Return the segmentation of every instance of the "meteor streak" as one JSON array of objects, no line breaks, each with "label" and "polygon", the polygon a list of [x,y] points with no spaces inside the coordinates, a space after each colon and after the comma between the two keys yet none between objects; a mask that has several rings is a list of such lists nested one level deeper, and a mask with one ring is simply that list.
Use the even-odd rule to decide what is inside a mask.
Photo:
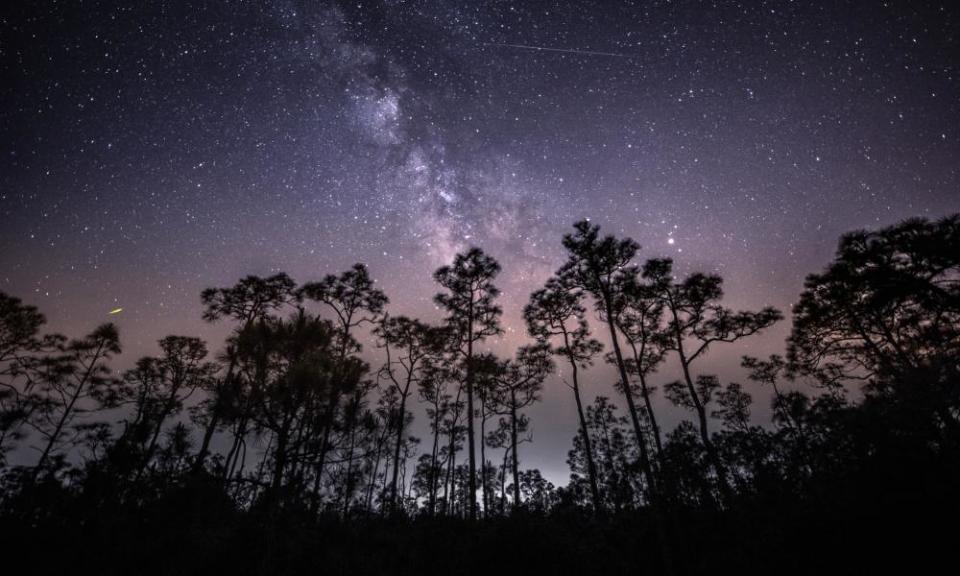
[{"label": "meteor streak", "polygon": [[498,43],[483,43],[484,45],[489,46],[507,47],[528,50],[566,53],[582,55],[601,56],[624,58],[632,58],[630,55],[618,53],[585,50],[558,48],[527,45],[520,44]]},{"label": "meteor streak", "polygon": [[123,311],[123,307],[119,307],[114,309],[109,312],[110,315],[114,315],[118,314]]}]

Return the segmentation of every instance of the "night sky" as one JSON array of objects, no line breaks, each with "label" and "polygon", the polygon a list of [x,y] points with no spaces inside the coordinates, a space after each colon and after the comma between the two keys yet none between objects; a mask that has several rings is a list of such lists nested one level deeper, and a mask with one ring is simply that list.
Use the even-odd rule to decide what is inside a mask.
[{"label": "night sky", "polygon": [[[953,2],[460,2],[435,0],[402,2],[115,2],[39,2],[3,10],[0,34],[0,289],[40,307],[55,330],[78,336],[107,319],[118,323],[126,352],[118,367],[156,351],[155,340],[170,333],[206,336],[217,349],[225,329],[201,321],[200,289],[230,285],[243,275],[287,272],[301,283],[364,261],[391,299],[390,312],[436,319],[431,272],[467,245],[479,245],[501,261],[505,336],[491,345],[506,354],[526,338],[518,313],[528,297],[564,260],[560,237],[581,217],[642,243],[641,257],[672,256],[681,271],[716,271],[726,278],[727,303],[735,307],[777,306],[788,313],[805,276],[829,262],[839,234],[850,229],[886,225],[911,216],[937,217],[960,210],[959,8]],[[575,422],[569,391],[554,379],[532,415],[535,445],[521,448],[525,462],[562,482]],[[766,335],[710,354],[701,369],[742,380],[736,359],[746,351],[761,355],[782,350],[787,320]],[[615,396],[612,372],[592,371],[589,392]],[[668,365],[657,382],[677,377]],[[682,413],[657,403],[675,421]]]}]

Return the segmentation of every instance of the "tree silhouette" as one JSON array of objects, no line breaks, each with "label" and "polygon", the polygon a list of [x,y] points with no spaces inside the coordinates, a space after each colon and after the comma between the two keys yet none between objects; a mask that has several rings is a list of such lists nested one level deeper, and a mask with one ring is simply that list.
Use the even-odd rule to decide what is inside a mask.
[{"label": "tree silhouette", "polygon": [[664,303],[658,296],[654,287],[641,283],[635,273],[622,276],[623,284],[617,292],[619,296],[616,308],[617,327],[630,347],[632,358],[626,362],[629,373],[636,375],[658,458],[661,456],[662,448],[661,432],[652,403],[651,397],[654,388],[648,381],[648,377],[655,372],[665,358],[667,350],[662,345],[662,323],[664,312]]},{"label": "tree silhouette", "polygon": [[[595,453],[598,482],[604,502],[615,511],[622,511],[640,505],[639,487],[631,480],[637,476],[638,450],[629,419],[618,415],[616,407],[603,395],[596,397],[593,404],[586,407],[586,423],[587,433]],[[582,434],[574,437],[574,445],[568,455],[568,461],[574,474],[582,474],[585,470],[585,442]]]},{"label": "tree silhouette", "polygon": [[[304,284],[297,292],[300,297],[321,303],[335,315],[340,361],[347,367],[347,356],[362,349],[353,336],[354,329],[365,324],[375,324],[382,315],[389,300],[383,291],[376,287],[365,265],[359,263],[339,275],[326,275],[322,281]],[[344,395],[350,396],[353,406],[349,408],[355,413],[362,398],[349,384],[354,381],[349,375],[355,369],[349,366],[345,377],[334,381],[323,421],[323,427],[320,454],[315,473],[315,491],[319,491],[319,484],[324,473],[328,453],[331,447],[330,439],[337,411]]]},{"label": "tree silhouette", "polygon": [[[389,442],[388,438],[391,432],[391,422],[396,417],[397,393],[396,388],[390,387],[385,390],[377,401],[377,406],[370,415],[374,430],[374,459],[373,466],[369,467],[369,476],[365,497],[364,510],[368,513],[373,511],[374,494],[378,491],[378,483],[386,484],[386,470],[389,462],[386,457],[389,451],[388,446]],[[380,464],[384,460],[384,468],[381,472]],[[380,497],[384,496],[381,489]]]},{"label": "tree silhouette", "polygon": [[501,362],[493,353],[484,353],[476,356],[474,360],[474,390],[478,399],[480,450],[481,469],[480,474],[481,498],[484,513],[488,515],[492,508],[491,504],[492,484],[495,480],[495,471],[492,471],[492,464],[488,462],[486,448],[489,446],[494,448],[503,447],[490,442],[491,433],[487,432],[487,422],[497,415],[497,399],[498,378],[501,368]]},{"label": "tree silhouette", "polygon": [[602,350],[602,344],[591,337],[585,316],[585,310],[581,302],[582,296],[577,290],[568,290],[557,278],[550,278],[545,287],[533,293],[523,312],[529,333],[539,341],[548,344],[555,337],[560,336],[561,344],[550,349],[553,353],[566,359],[571,369],[571,387],[574,393],[580,430],[584,447],[589,482],[594,508],[599,511],[603,509],[603,502],[600,493],[595,463],[580,390],[580,371],[590,367],[594,356]]},{"label": "tree silhouette", "polygon": [[360,346],[353,338],[352,333],[355,328],[365,324],[376,324],[389,300],[383,291],[377,288],[365,265],[357,263],[349,270],[339,275],[326,275],[322,281],[304,284],[297,292],[301,297],[324,304],[330,310],[334,312],[339,329],[338,336],[340,355],[341,359],[351,352],[360,350]]},{"label": "tree silhouette", "polygon": [[[0,524],[3,542],[38,573],[116,572],[129,565],[163,573],[295,573],[307,568],[382,574],[402,569],[426,574],[513,571],[616,574],[643,568],[652,573],[716,571],[806,573],[834,569],[855,572],[886,567],[903,554],[915,568],[918,548],[941,559],[951,550],[947,527],[960,506],[960,276],[956,216],[937,221],[912,220],[880,230],[845,235],[833,263],[807,279],[784,355],[741,358],[745,386],[696,369],[712,348],[762,332],[781,317],[775,309],[737,313],[723,306],[720,276],[695,274],[676,280],[670,260],[650,260],[638,275],[635,242],[599,234],[599,228],[583,221],[565,239],[567,262],[526,303],[522,316],[535,344],[520,345],[508,361],[478,346],[500,332],[496,261],[474,248],[436,272],[445,319],[440,328],[410,317],[387,315],[385,297],[361,265],[298,289],[288,276],[245,277],[232,287],[203,291],[206,320],[232,320],[223,353],[211,360],[200,338],[173,335],[159,339],[159,353],[132,361],[122,358],[116,328],[108,324],[77,340],[42,332],[45,318],[36,308],[0,292]],[[520,445],[533,441],[530,406],[539,398],[559,357],[577,406],[577,427],[568,456],[570,483],[556,488],[538,469],[521,469]],[[588,331],[586,298],[611,336],[608,357],[627,405],[622,413],[598,390],[594,402],[586,402],[584,383],[604,373],[590,368],[603,347]],[[674,425],[653,411],[654,377],[670,401],[697,416]],[[753,410],[756,389],[770,391],[770,411]],[[411,423],[423,412],[428,436],[421,445]],[[476,470],[474,426],[479,417],[481,470]],[[489,343],[498,352],[515,341],[506,338]],[[477,481],[483,488],[483,518],[478,515]],[[378,342],[372,350],[360,350],[367,337]],[[368,362],[381,366],[372,380]]]},{"label": "tree silhouette", "polygon": [[466,414],[469,469],[468,473],[469,515],[472,520],[477,519],[476,484],[476,462],[474,432],[474,347],[476,343],[502,332],[499,321],[502,311],[494,301],[500,290],[492,283],[500,270],[500,265],[491,257],[478,248],[471,248],[467,252],[456,255],[452,265],[442,267],[434,273],[434,279],[448,292],[435,295],[435,302],[448,313],[446,322],[456,339],[456,347],[463,359],[464,365],[467,409]]},{"label": "tree silhouette", "polygon": [[447,417],[443,419],[444,430],[447,437],[447,445],[444,450],[445,468],[443,506],[444,516],[455,512],[457,485],[456,470],[457,472],[456,456],[462,444],[467,428],[460,423],[466,405],[462,398],[464,390],[464,386],[459,386],[447,412]]},{"label": "tree silhouette", "polygon": [[[201,294],[201,301],[204,306],[203,318],[209,322],[214,322],[227,317],[237,323],[235,334],[249,327],[253,322],[263,319],[271,312],[281,308],[296,299],[294,294],[295,282],[287,275],[282,273],[266,278],[248,275],[231,288],[207,288]],[[206,411],[206,426],[200,448],[194,462],[194,472],[202,469],[209,451],[212,439],[228,406],[227,402],[231,395],[234,384],[235,361],[232,349],[227,349],[228,364],[225,376],[215,382],[213,393]]]},{"label": "tree silhouette", "polygon": [[600,238],[600,227],[584,220],[575,223],[575,233],[563,235],[563,244],[568,253],[568,259],[558,273],[563,282],[571,287],[579,288],[593,296],[596,309],[608,326],[610,342],[613,349],[613,358],[618,371],[620,392],[625,396],[639,451],[639,462],[645,480],[648,499],[656,513],[658,534],[661,546],[661,556],[666,572],[672,572],[672,555],[667,537],[666,521],[662,512],[657,482],[648,453],[647,443],[635,402],[617,332],[623,287],[629,284],[628,278],[638,273],[636,266],[631,263],[639,248],[639,244],[628,238],[619,240],[611,235]]},{"label": "tree silhouette", "polygon": [[622,290],[628,283],[627,277],[637,274],[636,266],[631,264],[640,246],[631,239],[619,240],[612,236],[599,237],[600,228],[584,220],[575,224],[575,233],[564,235],[563,244],[568,253],[568,260],[557,274],[564,284],[572,288],[578,288],[593,296],[596,308],[608,326],[610,340],[613,350],[613,359],[620,378],[620,390],[627,401],[627,405],[640,453],[640,461],[651,502],[657,502],[658,489],[647,449],[647,443],[635,402],[617,332],[618,316],[621,310]]},{"label": "tree silhouette", "polygon": [[[520,472],[519,477],[519,490],[522,494],[525,505],[529,510],[539,513],[546,513],[553,505],[555,498],[555,488],[553,484],[546,480],[538,469],[533,469]],[[513,484],[517,485],[516,477]]]},{"label": "tree silhouette", "polygon": [[430,376],[431,364],[439,359],[446,343],[446,335],[442,330],[432,327],[414,319],[400,316],[384,318],[375,331],[386,353],[386,360],[379,374],[396,390],[399,397],[396,413],[392,419],[392,426],[396,431],[390,497],[390,504],[395,510],[397,503],[397,485],[399,476],[401,451],[407,420],[406,403],[413,390],[419,387],[424,380]]},{"label": "tree silhouette", "polygon": [[649,281],[651,290],[664,302],[668,315],[668,328],[660,340],[664,348],[676,352],[680,363],[683,380],[683,386],[672,385],[674,399],[680,404],[694,410],[697,415],[700,437],[714,470],[722,497],[728,504],[733,495],[726,468],[710,437],[706,404],[719,385],[714,377],[700,375],[695,380],[691,370],[692,363],[705,354],[710,346],[720,343],[732,343],[762,331],[781,319],[782,315],[778,310],[768,307],[758,312],[735,312],[718,304],[722,297],[722,280],[719,276],[693,273],[681,282],[673,282],[672,261],[668,259],[653,259],[644,265],[643,276]]},{"label": "tree silhouette", "polygon": [[424,376],[418,381],[420,398],[428,403],[427,414],[430,421],[430,428],[432,435],[431,451],[429,455],[429,467],[425,469],[428,476],[426,480],[428,496],[427,501],[428,515],[433,516],[436,512],[437,496],[442,470],[440,439],[444,429],[444,422],[452,410],[453,397],[447,391],[447,384],[459,380],[457,373],[444,363],[442,357],[440,362],[429,364]]},{"label": "tree silhouette", "polygon": [[34,411],[40,404],[32,393],[38,378],[43,376],[43,370],[49,366],[42,356],[55,350],[64,343],[64,337],[57,335],[40,336],[39,331],[47,319],[34,306],[24,305],[21,300],[0,292],[0,470],[4,466],[10,443],[22,440],[26,436],[21,427],[31,418]]},{"label": "tree silhouette", "polygon": [[548,346],[540,344],[524,346],[519,349],[515,360],[508,360],[500,363],[495,374],[496,387],[493,392],[494,399],[493,404],[495,413],[505,415],[509,432],[509,448],[511,456],[510,464],[513,478],[514,495],[514,509],[521,507],[518,448],[520,431],[528,428],[521,410],[537,401],[545,379],[554,369]]},{"label": "tree silhouette", "polygon": [[741,366],[749,370],[749,380],[770,387],[774,394],[772,402],[774,423],[794,429],[802,434],[802,422],[797,415],[804,410],[801,406],[807,402],[806,398],[797,391],[784,391],[778,383],[787,376],[788,365],[786,360],[780,355],[774,354],[766,360],[748,356],[742,357]]},{"label": "tree silhouette", "polygon": [[841,386],[851,382],[868,382],[874,391],[892,394],[904,399],[910,396],[915,408],[929,411],[937,405],[935,418],[944,426],[957,432],[958,422],[954,409],[960,404],[960,393],[954,385],[960,373],[956,360],[960,354],[960,217],[956,215],[934,222],[916,219],[873,232],[858,231],[842,236],[835,260],[824,272],[808,276],[798,304],[794,307],[794,325],[788,344],[788,358],[794,371],[815,377],[824,386]]},{"label": "tree silhouette", "polygon": [[38,383],[38,406],[32,416],[30,424],[45,441],[39,458],[33,469],[32,477],[35,481],[46,470],[51,455],[63,445],[72,442],[72,437],[65,437],[77,419],[90,410],[95,410],[103,399],[109,395],[109,390],[118,384],[106,362],[121,351],[118,332],[113,324],[103,324],[82,339],[74,339],[61,346],[45,368],[42,379]]},{"label": "tree silhouette", "polygon": [[751,411],[752,397],[749,393],[745,392],[739,383],[732,382],[717,392],[717,398],[718,408],[710,413],[712,417],[720,419],[723,423],[724,427],[730,430],[743,432],[748,429]]},{"label": "tree silhouette", "polygon": [[141,461],[135,466],[133,482],[137,482],[146,471],[155,455],[165,423],[183,410],[185,401],[199,389],[208,389],[218,368],[215,363],[204,362],[207,352],[205,343],[198,338],[181,336],[167,336],[159,341],[161,357],[145,357],[138,360],[136,367],[124,373],[124,385],[115,387],[108,399],[109,406],[133,405],[133,417],[125,423],[125,431],[119,443],[129,450],[134,448]]}]

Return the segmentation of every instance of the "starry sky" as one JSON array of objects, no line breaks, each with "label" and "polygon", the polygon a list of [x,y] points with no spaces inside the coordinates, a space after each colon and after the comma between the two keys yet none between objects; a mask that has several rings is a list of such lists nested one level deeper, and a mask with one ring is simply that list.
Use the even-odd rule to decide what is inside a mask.
[{"label": "starry sky", "polygon": [[[641,258],[672,256],[680,272],[715,271],[726,277],[727,304],[736,307],[776,306],[788,312],[807,275],[828,263],[841,232],[960,211],[959,9],[953,2],[808,1],[361,1],[345,2],[31,2],[1,9],[0,25],[0,289],[41,307],[55,330],[78,336],[104,320],[118,323],[126,350],[122,363],[156,352],[155,340],[170,333],[206,336],[216,349],[226,330],[200,320],[200,289],[231,284],[243,275],[287,272],[301,283],[364,261],[391,299],[390,312],[436,319],[431,272],[468,245],[479,245],[501,261],[505,335],[490,346],[506,355],[526,338],[519,314],[527,296],[564,262],[560,236],[582,217],[642,243]],[[554,380],[533,412],[535,448],[524,448],[526,461],[562,481],[575,421],[568,390]],[[781,351],[789,321],[747,344],[713,351],[701,369],[741,380],[737,357]],[[594,370],[589,393],[613,395],[611,372]],[[675,421],[683,414],[658,404]],[[659,380],[676,378],[668,364]]]}]

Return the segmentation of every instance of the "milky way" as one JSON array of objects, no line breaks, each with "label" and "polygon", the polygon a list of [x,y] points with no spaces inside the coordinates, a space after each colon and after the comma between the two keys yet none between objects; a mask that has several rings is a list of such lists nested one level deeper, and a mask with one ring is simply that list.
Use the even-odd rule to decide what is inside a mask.
[{"label": "milky way", "polygon": [[[947,2],[423,2],[121,3],[30,3],[5,14],[0,22],[0,148],[0,289],[41,307],[53,328],[75,336],[108,319],[119,324],[129,359],[155,351],[155,340],[166,333],[201,334],[216,341],[224,331],[201,322],[198,293],[205,286],[230,284],[242,275],[285,271],[301,282],[365,261],[391,299],[391,311],[434,318],[432,271],[468,245],[480,245],[502,262],[506,335],[491,346],[506,353],[525,338],[518,313],[529,293],[563,262],[560,235],[585,216],[612,233],[632,236],[643,245],[642,257],[673,256],[680,270],[717,271],[725,277],[729,304],[740,307],[778,306],[788,312],[806,275],[828,262],[840,232],[883,225],[911,216],[935,217],[960,210],[957,9]],[[565,388],[553,386],[533,414],[538,453],[530,462],[559,471],[574,428]],[[742,379],[735,360],[747,347],[713,352],[703,369]],[[758,354],[780,350],[789,324],[746,346]],[[590,392],[613,395],[610,373],[598,369]]]}]

